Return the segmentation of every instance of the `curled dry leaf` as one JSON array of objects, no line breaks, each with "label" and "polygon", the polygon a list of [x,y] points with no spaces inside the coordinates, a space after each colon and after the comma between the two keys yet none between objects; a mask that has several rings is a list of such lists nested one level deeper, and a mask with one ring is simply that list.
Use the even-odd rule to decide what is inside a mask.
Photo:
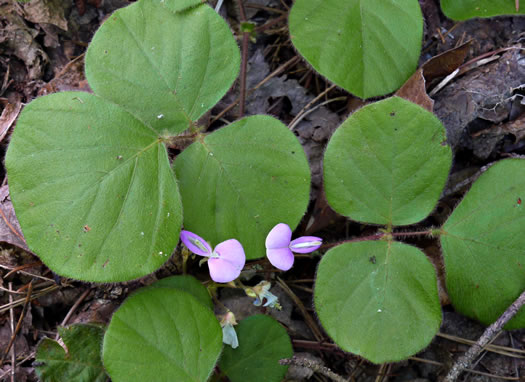
[{"label": "curled dry leaf", "polygon": [[471,137],[478,137],[484,135],[488,135],[502,137],[507,134],[511,134],[514,135],[515,139],[514,143],[516,143],[524,138],[525,138],[525,114],[522,114],[518,119],[499,125],[492,126],[486,129],[473,133]]},{"label": "curled dry leaf", "polygon": [[0,188],[0,242],[6,242],[21,248],[26,251],[31,252],[26,243],[24,238],[18,221],[15,214],[13,206],[9,197],[9,190],[7,185]]},{"label": "curled dry leaf", "polygon": [[426,81],[423,72],[422,67],[415,72],[395,94],[396,95],[417,104],[430,112],[433,112],[433,108],[434,102],[428,95],[426,91]]},{"label": "curled dry leaf", "polygon": [[20,101],[15,103],[8,103],[5,107],[0,117],[0,142],[3,140],[9,129],[13,124],[17,117],[20,111],[22,105]]},{"label": "curled dry leaf", "polygon": [[470,40],[465,43],[457,47],[444,52],[431,58],[422,65],[423,73],[424,77],[429,84],[434,79],[446,76],[450,74],[455,70],[462,65],[468,54],[472,40]]},{"label": "curled dry leaf", "polygon": [[428,95],[426,91],[431,82],[435,79],[449,75],[461,65],[462,65],[468,53],[470,47],[471,41],[469,41],[456,48],[448,50],[430,59],[421,66],[405,83],[395,94],[400,97],[404,98],[421,106],[427,110],[433,112],[434,101]]},{"label": "curled dry leaf", "polygon": [[54,25],[67,32],[68,28],[67,21],[64,16],[64,3],[60,0],[43,0],[41,1],[31,1],[23,5],[25,19],[33,23],[38,24],[44,23]]}]

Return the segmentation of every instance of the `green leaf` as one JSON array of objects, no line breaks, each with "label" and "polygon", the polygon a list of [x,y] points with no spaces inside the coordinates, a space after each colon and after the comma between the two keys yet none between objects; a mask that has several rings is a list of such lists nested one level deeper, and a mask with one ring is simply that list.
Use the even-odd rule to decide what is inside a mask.
[{"label": "green leaf", "polygon": [[292,42],[302,56],[320,73],[339,86],[362,98],[384,95],[398,89],[416,69],[420,54],[423,31],[423,17],[417,0],[345,0],[297,0],[290,13],[289,26]]},{"label": "green leaf", "polygon": [[152,284],[150,287],[155,287],[170,288],[174,289],[181,290],[191,295],[205,306],[213,310],[213,303],[207,289],[194,277],[189,275],[180,275],[164,278]]},{"label": "green leaf", "polygon": [[68,327],[58,327],[58,331],[64,345],[64,348],[56,341],[45,337],[39,344],[37,350],[35,358],[38,365],[35,369],[40,381],[45,382],[57,382],[61,381],[78,382],[103,382],[109,380],[103,368],[100,351],[104,329],[97,325],[83,324],[75,324]]},{"label": "green leaf", "polygon": [[134,279],[151,273],[162,265],[177,244],[182,219],[180,199],[165,147],[154,130],[147,127],[121,108],[92,94],[79,92],[64,92],[38,98],[26,106],[20,116],[7,153],[6,164],[12,201],[29,248],[38,255],[47,266],[60,275],[76,279],[97,282],[113,282]]},{"label": "green leaf", "polygon": [[239,347],[234,349],[226,345],[219,364],[221,370],[227,375],[231,382],[281,382],[285,375],[288,367],[279,364],[280,359],[289,358],[293,355],[293,351],[290,339],[285,329],[271,317],[263,315],[254,315],[243,320],[235,327],[239,341]]},{"label": "green leaf", "polygon": [[103,360],[107,371],[114,382],[172,381],[183,382],[205,382],[213,370],[222,349],[222,333],[219,323],[211,311],[190,295],[183,291],[167,288],[146,288],[130,296],[116,312],[113,316],[104,338],[103,351]]},{"label": "green leaf", "polygon": [[309,200],[310,180],[310,172],[304,152],[296,137],[280,122],[272,117],[259,115],[246,118],[220,129],[204,138],[199,139],[185,150],[176,159],[174,165],[181,190],[181,195],[185,213],[184,220],[185,229],[194,232],[209,241],[213,246],[225,240],[234,238],[240,241],[244,248],[248,260],[265,256],[265,239],[270,230],[278,223],[286,223],[294,230],[305,212]]},{"label": "green leaf", "polygon": [[[441,242],[446,268],[446,281],[448,293],[456,309],[462,313],[489,325],[500,316],[525,289],[525,159],[507,159],[496,164],[480,176],[444,225]],[[522,308],[514,318],[507,324],[506,329],[525,328],[525,309]]]},{"label": "green leaf", "polygon": [[424,219],[433,209],[445,184],[451,164],[451,151],[445,142],[445,129],[435,116],[417,105],[396,96],[369,105],[352,114],[335,132],[326,149],[324,160],[324,183],[327,201],[337,212],[354,220],[377,224],[408,225]]},{"label": "green leaf", "polygon": [[187,10],[190,8],[195,7],[206,2],[206,0],[160,0],[161,5],[162,5],[167,9],[172,11],[173,12],[181,12]]},{"label": "green leaf", "polygon": [[441,7],[445,15],[450,18],[456,20],[466,20],[472,18],[479,17],[484,18],[502,15],[508,15],[525,14],[525,6],[520,7],[519,11],[516,12],[515,1],[509,0],[441,0]]},{"label": "green leaf", "polygon": [[186,129],[216,103],[228,90],[238,74],[240,58],[238,47],[226,22],[206,4],[178,13],[170,11],[176,1],[141,0],[131,5],[114,12],[99,29],[93,38],[86,55],[86,77],[95,93],[123,107],[161,134],[175,134]]},{"label": "green leaf", "polygon": [[342,349],[362,356],[375,363],[395,362],[409,357],[427,346],[440,327],[441,311],[437,288],[437,282],[434,268],[424,254],[417,248],[394,241],[369,241],[343,244],[328,251],[319,264],[314,294],[314,300],[319,319],[328,334]]}]

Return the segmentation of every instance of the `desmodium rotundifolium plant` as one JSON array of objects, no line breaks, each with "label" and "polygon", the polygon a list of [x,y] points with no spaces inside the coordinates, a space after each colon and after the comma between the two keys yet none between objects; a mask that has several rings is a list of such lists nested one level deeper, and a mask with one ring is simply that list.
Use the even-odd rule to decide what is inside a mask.
[{"label": "desmodium rotundifolium plant", "polygon": [[[244,118],[209,134],[196,121],[226,93],[239,73],[239,49],[225,21],[200,0],[141,0],[112,14],[95,34],[85,57],[86,76],[94,93],[64,92],[38,98],[25,107],[19,119],[6,158],[12,200],[28,246],[57,274],[88,282],[123,282],[151,274],[167,260],[180,240],[185,244],[179,253],[185,263],[190,251],[204,258],[213,281],[244,289],[258,307],[280,308],[267,279],[250,288],[237,281],[247,261],[267,256],[271,264],[284,272],[292,267],[295,253],[308,253],[319,249],[323,239],[309,235],[292,240],[292,232],[304,215],[309,201],[310,171],[303,149],[292,132],[277,119],[261,115]],[[402,98],[392,97],[371,104],[354,113],[334,132],[324,155],[324,185],[327,201],[334,210],[356,221],[379,225],[378,233],[367,240],[338,244],[323,255],[317,273],[314,294],[315,311],[325,331],[340,347],[377,363],[403,360],[427,346],[442,323],[435,270],[419,248],[394,240],[404,235],[395,228],[418,223],[432,212],[444,187],[453,160],[443,126],[433,114]],[[37,353],[39,376],[66,380],[84,366],[92,381],[105,379],[104,369],[114,381],[206,381],[216,367],[232,381],[281,381],[287,369],[277,361],[292,356],[291,342],[284,328],[269,316],[255,315],[237,323],[234,312],[226,311],[217,319],[213,312],[214,282],[208,290],[193,276],[179,275],[163,279],[131,295],[115,313],[106,331],[73,352],[76,365],[51,341]],[[494,165],[479,178],[443,226],[413,234],[439,236],[445,261],[447,289],[457,310],[486,324],[495,320],[525,287],[524,214],[521,202],[525,185],[525,162],[520,159],[508,159]],[[361,97],[381,96],[398,89],[417,67],[422,37],[422,19],[418,1],[372,0],[362,1],[296,0],[289,18],[292,43],[313,67],[336,84]],[[194,141],[170,163],[167,147],[187,131]],[[98,330],[91,327],[73,327],[63,333],[64,340]],[[525,327],[525,314],[521,310],[507,328]],[[102,365],[91,353],[102,342]]]},{"label": "desmodium rotundifolium plant", "polygon": [[[404,233],[396,233],[393,228],[420,222],[433,210],[443,189],[451,164],[451,152],[446,143],[445,131],[439,120],[422,108],[400,98],[392,97],[367,106],[351,115],[332,136],[324,156],[324,185],[327,201],[334,210],[354,220],[384,226],[372,241],[348,242],[330,249],[323,257],[318,268],[314,293],[315,308],[321,323],[332,339],[342,348],[378,363],[404,359],[425,347],[437,332],[441,322],[441,311],[437,293],[435,270],[420,249],[393,240]],[[521,159],[507,159],[493,166],[478,179],[442,227],[420,232],[439,237],[444,258],[448,293],[457,310],[484,323],[494,322],[525,288],[525,238],[520,233],[525,227],[525,218],[521,202],[525,184],[525,162]],[[290,11],[289,24],[291,39],[295,47],[315,69],[339,86],[363,98],[387,94],[396,89],[409,78],[417,65],[422,39],[422,19],[418,1],[374,0],[340,2],[336,0],[297,0]],[[443,12],[455,19],[522,13],[518,2],[506,1],[442,1]],[[525,313],[523,309],[507,324],[507,328],[525,327]]]}]

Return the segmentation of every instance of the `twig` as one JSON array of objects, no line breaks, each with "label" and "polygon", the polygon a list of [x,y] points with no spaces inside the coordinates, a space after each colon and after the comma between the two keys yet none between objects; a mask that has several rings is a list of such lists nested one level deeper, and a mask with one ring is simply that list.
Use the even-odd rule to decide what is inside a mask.
[{"label": "twig", "polygon": [[[16,366],[20,366],[21,365],[30,359],[31,359],[35,357],[35,352],[32,352],[21,360],[16,363]],[[9,369],[5,371],[0,376],[0,381],[4,380],[3,379],[7,374],[11,373],[11,369]]]},{"label": "twig", "polygon": [[[24,271],[21,269],[26,268],[25,266],[15,267],[15,268],[1,264],[0,263],[0,268],[5,269],[19,273],[36,278],[42,279],[43,280],[53,282],[55,285],[55,281],[53,279],[43,276]],[[10,272],[4,276],[3,277],[5,278],[13,272]],[[30,264],[33,264],[30,266],[36,266],[35,262]]]},{"label": "twig", "polygon": [[296,127],[298,123],[302,121],[307,115],[315,111],[321,107],[332,102],[344,100],[348,99],[347,98],[346,96],[342,96],[340,97],[334,98],[323,102],[309,110],[301,114],[299,118],[296,117],[293,122],[289,124],[289,129],[292,130]]},{"label": "twig", "polygon": [[287,16],[287,14],[284,14],[266,23],[255,28],[255,30],[258,34],[259,33],[263,32],[268,29],[272,26],[286,20]]},{"label": "twig", "polygon": [[[57,289],[58,289],[62,288],[58,285],[51,285],[51,286],[43,289],[38,292],[36,292],[30,297],[30,301],[38,298]],[[1,306],[0,307],[0,313],[2,313],[8,310],[17,306],[22,305],[25,303],[25,299],[17,299],[19,300],[15,300],[11,303],[5,304]]]},{"label": "twig", "polygon": [[[89,294],[91,291],[90,287],[82,293],[68,312],[60,325],[61,326],[66,326],[73,313],[75,312],[78,307],[82,302]],[[58,341],[59,335],[57,332],[56,338]]]},{"label": "twig", "polygon": [[302,114],[310,108],[313,104],[319,100],[325,95],[336,87],[336,86],[337,85],[333,84],[318,95],[300,110],[299,112],[289,124],[291,131],[292,129],[291,125],[292,126],[294,126],[299,118],[302,118]]},{"label": "twig", "polygon": [[[487,377],[499,379],[513,381],[517,381],[520,379],[516,377],[511,377],[501,376],[489,373],[479,371],[470,369],[465,369],[467,372],[478,375],[487,376]],[[409,357],[410,360],[417,362],[425,363],[441,367],[441,368],[445,366],[445,364],[441,362],[426,359],[412,356],[413,357]]]},{"label": "twig", "polygon": [[391,364],[385,363],[383,364],[381,364],[377,375],[375,381],[376,382],[387,382],[389,373],[391,368]]},{"label": "twig", "polygon": [[[303,118],[300,116],[307,110],[315,103],[325,96],[330,91],[334,89],[336,85],[334,83],[333,85],[327,88],[321,93],[320,93],[312,100],[306,104],[306,106],[301,109],[297,114],[292,121],[289,126],[293,126],[299,118]],[[292,128],[289,129],[292,130]]]},{"label": "twig", "polygon": [[[340,353],[345,354],[338,346],[332,343],[322,343],[314,341],[304,340],[299,340],[293,339],[292,342],[293,346],[298,348],[313,349],[319,351]],[[516,377],[511,377],[501,376],[484,372],[468,369],[464,370],[474,374],[486,376],[493,378],[495,378],[512,381],[517,381],[520,379]],[[408,359],[417,362],[425,363],[441,367],[445,367],[444,363],[413,356]]]},{"label": "twig", "polygon": [[[249,95],[267,82],[272,78],[276,76],[290,66],[294,64],[299,60],[299,56],[294,56],[271,73],[254,87],[247,92],[247,95]],[[238,98],[229,105],[212,119],[210,123],[211,124],[223,117],[226,113],[236,106],[240,102],[240,98]]]},{"label": "twig", "polygon": [[[12,357],[12,370],[13,368],[12,378],[14,378],[14,372],[16,364],[15,349],[14,345],[15,339],[22,325],[23,320],[27,311],[28,306],[31,299],[32,289],[32,282],[30,282],[23,308],[15,329],[14,327],[14,310],[13,298],[11,294],[9,296],[9,300],[11,305],[10,312],[12,331],[12,336],[9,343],[4,352],[0,361],[1,366],[10,349],[13,350],[11,355]],[[13,283],[9,282],[9,289],[12,290],[12,284]]]},{"label": "twig", "polygon": [[[525,350],[516,349],[504,346],[489,344],[485,347],[485,350],[502,355],[515,358],[525,359]],[[438,332],[436,336],[452,341],[468,345],[472,345],[476,342],[470,340],[455,336],[444,333]]]},{"label": "twig", "polygon": [[9,221],[1,208],[0,209],[0,213],[2,216],[2,218],[11,231],[21,240],[25,243],[26,242],[24,237],[15,229]]},{"label": "twig", "polygon": [[496,334],[500,332],[505,324],[512,318],[525,303],[525,290],[514,302],[498,319],[498,320],[488,327],[483,334],[473,346],[461,357],[454,364],[447,375],[444,379],[444,382],[454,382],[464,369],[468,368],[476,356],[477,356]]},{"label": "twig", "polygon": [[[16,334],[14,326],[14,310],[12,307],[10,310],[10,323],[12,336],[10,342],[8,346],[5,350],[5,352],[0,363],[1,366],[5,357],[9,353],[10,347],[12,351],[11,356],[11,382],[15,382],[16,364],[16,350],[14,344],[14,339],[16,338]],[[12,282],[8,283],[9,290],[12,290]],[[10,293],[9,297],[10,303],[14,299]]]},{"label": "twig", "polygon": [[42,265],[42,262],[40,261],[35,261],[37,262],[27,263],[29,264],[24,264],[14,268],[7,268],[6,266],[6,269],[10,269],[10,271],[2,277],[5,278],[3,279],[7,278],[14,273],[24,269],[36,267]]},{"label": "twig", "polygon": [[264,6],[259,4],[251,3],[247,3],[244,5],[248,8],[264,10],[268,12],[278,13],[280,14],[284,14],[288,15],[288,9],[285,11],[281,10],[281,9]]},{"label": "twig", "polygon": [[215,10],[218,14],[219,13],[221,6],[222,8],[223,0],[219,0],[216,5]]},{"label": "twig", "polygon": [[304,318],[306,323],[311,330],[317,340],[320,341],[323,339],[323,336],[315,321],[308,312],[301,301],[281,278],[277,276],[277,283],[294,302],[300,311]]},{"label": "twig", "polygon": [[305,367],[312,370],[312,371],[317,372],[327,377],[336,382],[347,382],[344,378],[335,373],[328,368],[319,364],[319,363],[303,358],[298,357],[294,356],[292,358],[286,359],[282,359],[278,362],[282,365],[292,365],[296,366]]}]

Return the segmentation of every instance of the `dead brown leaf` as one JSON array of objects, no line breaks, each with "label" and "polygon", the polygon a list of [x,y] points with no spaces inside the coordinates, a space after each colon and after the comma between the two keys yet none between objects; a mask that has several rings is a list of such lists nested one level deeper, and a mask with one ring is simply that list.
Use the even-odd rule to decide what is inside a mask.
[{"label": "dead brown leaf", "polygon": [[0,188],[0,241],[9,243],[21,248],[26,251],[31,252],[27,246],[21,230],[20,225],[16,217],[13,206],[9,197],[9,190],[7,185]]},{"label": "dead brown leaf", "polygon": [[0,28],[0,41],[4,44],[8,54],[12,54],[24,62],[26,66],[28,75],[28,80],[38,80],[42,77],[45,65],[48,63],[49,59],[47,55],[39,44],[35,39],[39,32],[35,29],[28,26],[23,18],[19,13],[20,6],[15,2],[11,4],[0,1],[0,21],[7,26],[4,28]]},{"label": "dead brown leaf", "polygon": [[426,83],[422,68],[420,68],[415,72],[395,94],[396,95],[419,105],[429,111],[433,113],[433,108],[434,102],[428,95],[426,91]]},{"label": "dead brown leaf", "polygon": [[471,136],[476,137],[487,134],[498,136],[509,134],[514,135],[515,139],[515,143],[525,138],[525,114],[523,114],[515,120],[504,123],[503,124],[490,127],[490,128],[479,131]]},{"label": "dead brown leaf", "polygon": [[64,4],[62,0],[33,0],[23,5],[25,19],[37,24],[52,24],[65,31],[68,31],[68,23],[64,16]]},{"label": "dead brown leaf", "polygon": [[17,117],[21,109],[22,103],[18,101],[19,102],[13,103],[8,103],[5,107],[0,117],[0,142],[3,140],[9,129],[13,124]]},{"label": "dead brown leaf", "polygon": [[423,74],[427,83],[436,78],[447,76],[462,65],[467,56],[472,40],[470,40],[456,48],[448,50],[430,59],[421,66],[423,70]]}]

